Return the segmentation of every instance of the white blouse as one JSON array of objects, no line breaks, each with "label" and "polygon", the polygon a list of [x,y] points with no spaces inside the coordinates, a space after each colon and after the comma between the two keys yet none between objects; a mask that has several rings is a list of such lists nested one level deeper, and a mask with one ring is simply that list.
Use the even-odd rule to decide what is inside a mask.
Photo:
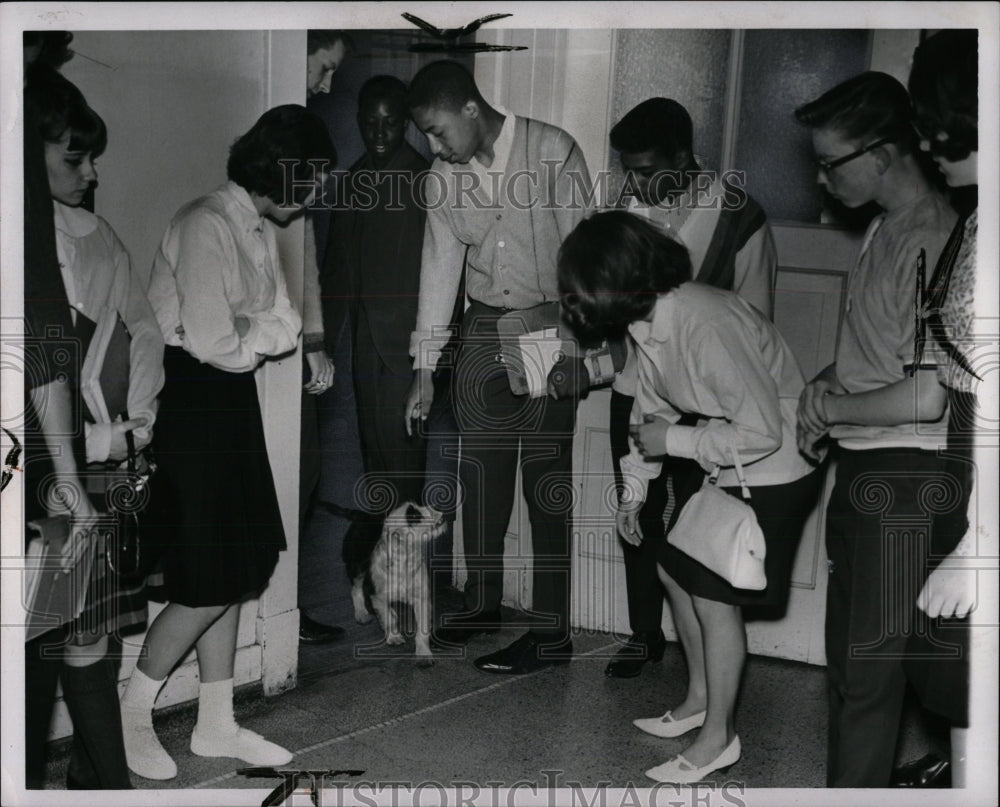
[{"label": "white blouse", "polygon": [[[739,295],[695,282],[688,282],[657,299],[652,322],[638,321],[628,327],[636,345],[639,379],[630,422],[641,425],[646,415],[660,416],[669,422],[663,453],[696,460],[707,472],[721,464],[720,485],[736,485],[732,448],[739,452],[749,486],[785,484],[807,475],[813,468],[797,450],[795,427],[798,399],[805,382],[790,348],[772,323]],[[631,450],[621,466],[632,495],[643,501],[647,482],[660,474],[661,462],[645,460],[630,440]],[[698,426],[687,426],[676,423],[684,412],[699,415]]]},{"label": "white blouse", "polygon": [[[274,225],[257,212],[246,189],[230,181],[211,193],[184,206],[173,218],[162,240],[152,268],[149,295],[166,344],[183,347],[191,356],[220,369],[233,372],[252,371],[265,357],[279,355],[295,348],[301,328],[301,318],[290,302],[283,273],[280,268]],[[249,332],[240,338],[234,322],[240,315],[250,320]]]}]

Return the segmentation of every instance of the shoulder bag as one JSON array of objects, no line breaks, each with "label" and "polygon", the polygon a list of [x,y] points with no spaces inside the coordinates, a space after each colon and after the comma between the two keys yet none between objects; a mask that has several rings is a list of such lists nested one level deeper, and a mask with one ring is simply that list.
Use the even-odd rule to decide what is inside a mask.
[{"label": "shoulder bag", "polygon": [[666,537],[669,543],[739,589],[763,590],[767,584],[764,563],[766,552],[765,540],[753,510],[749,505],[750,494],[737,450],[731,448],[737,474],[742,490],[743,502],[716,485],[722,466],[717,466],[700,490],[692,496],[684,506],[673,528]]}]

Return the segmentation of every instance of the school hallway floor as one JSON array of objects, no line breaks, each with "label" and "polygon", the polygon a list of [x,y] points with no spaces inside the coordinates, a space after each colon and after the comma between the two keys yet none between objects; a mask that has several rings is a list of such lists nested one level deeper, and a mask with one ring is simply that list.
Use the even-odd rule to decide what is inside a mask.
[{"label": "school hallway floor", "polygon": [[[329,645],[299,647],[298,686],[278,696],[264,699],[259,684],[237,689],[235,709],[238,722],[296,753],[290,768],[305,770],[356,769],[365,773],[342,780],[350,787],[379,782],[425,787],[422,804],[436,803],[427,789],[456,788],[465,783],[525,788],[649,788],[656,784],[642,773],[682,751],[689,739],[658,739],[633,728],[631,719],[661,714],[683,696],[686,677],[680,646],[671,642],[661,664],[646,664],[639,678],[623,680],[604,677],[607,660],[626,637],[590,632],[574,633],[574,661],[524,676],[498,676],[477,671],[471,659],[506,645],[524,631],[507,626],[498,634],[473,638],[461,656],[438,652],[435,666],[420,669],[414,664],[412,640],[404,648],[385,647],[378,624],[356,625],[342,567],[313,581],[314,618],[344,626],[346,635]],[[743,782],[747,788],[823,788],[825,783],[826,717],[825,670],[820,667],[750,655],[747,662],[736,721],[743,748],[743,758],[716,782]],[[235,771],[249,766],[234,759],[197,757],[187,748],[197,712],[194,703],[156,711],[154,723],[162,743],[178,764],[178,776],[169,782],[155,782],[133,775],[133,784],[139,789],[248,788],[271,790],[279,781],[246,778]],[[901,734],[899,757],[902,762],[924,755],[934,740],[918,708],[908,708]],[[46,788],[64,788],[69,743],[64,739],[52,744]],[[461,597],[449,588],[442,605],[457,610]],[[518,614],[505,608],[505,619],[515,620]],[[336,530],[323,532],[337,541]]]}]

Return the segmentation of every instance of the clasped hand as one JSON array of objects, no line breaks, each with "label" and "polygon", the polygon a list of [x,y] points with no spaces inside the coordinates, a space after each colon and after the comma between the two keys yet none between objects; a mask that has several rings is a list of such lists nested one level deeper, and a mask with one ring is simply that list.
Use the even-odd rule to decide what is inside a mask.
[{"label": "clasped hand", "polygon": [[816,443],[828,433],[830,428],[825,405],[827,395],[831,394],[832,386],[828,380],[821,378],[806,385],[800,396],[797,414],[796,434],[798,449],[803,455],[817,461],[822,457],[816,448]]},{"label": "clasped hand", "polygon": [[640,454],[645,458],[661,456],[666,453],[666,436],[670,423],[665,419],[656,415],[646,414],[642,425],[634,425],[630,427],[629,432],[631,438]]}]

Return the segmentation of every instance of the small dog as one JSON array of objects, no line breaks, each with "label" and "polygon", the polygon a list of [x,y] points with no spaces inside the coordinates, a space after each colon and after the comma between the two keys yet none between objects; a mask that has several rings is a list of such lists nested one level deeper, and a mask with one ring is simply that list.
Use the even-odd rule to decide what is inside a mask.
[{"label": "small dog", "polygon": [[369,602],[384,630],[387,645],[399,645],[404,643],[393,604],[408,604],[413,607],[416,625],[416,653],[419,666],[431,666],[433,659],[429,643],[432,624],[432,600],[427,558],[431,541],[448,528],[443,515],[432,508],[406,503],[391,511],[385,519],[352,523],[344,540],[343,557],[352,586],[352,598],[357,622],[365,624],[371,621]]}]

